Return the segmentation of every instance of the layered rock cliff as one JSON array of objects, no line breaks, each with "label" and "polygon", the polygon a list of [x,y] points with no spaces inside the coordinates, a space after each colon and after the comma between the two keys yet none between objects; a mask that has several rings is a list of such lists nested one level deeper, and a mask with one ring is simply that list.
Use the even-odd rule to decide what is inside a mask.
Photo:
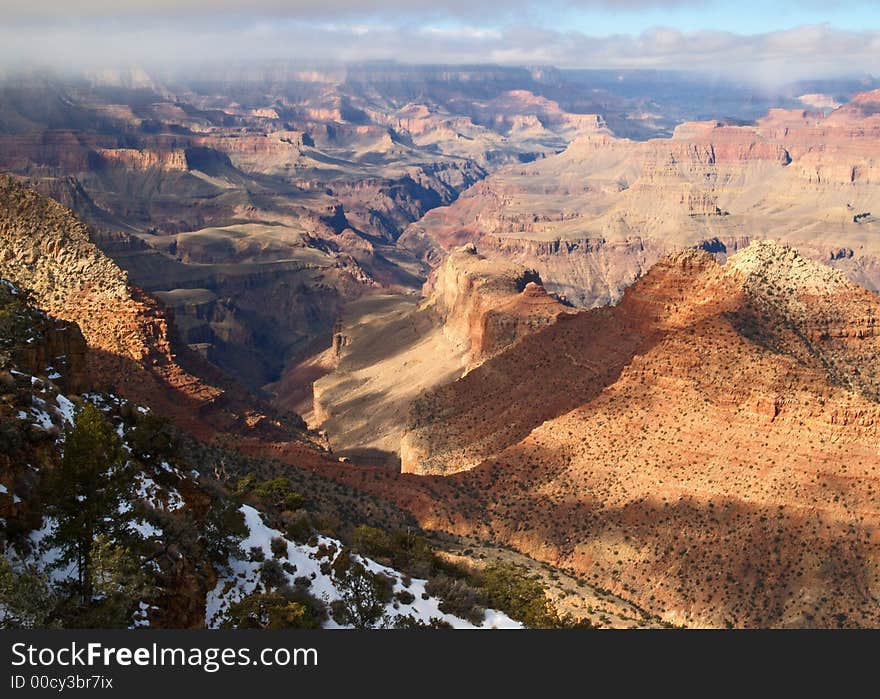
[{"label": "layered rock cliff", "polygon": [[454,380],[511,344],[553,322],[560,314],[574,312],[544,290],[535,271],[513,264],[490,261],[471,246],[453,252],[425,285],[426,300],[374,294],[349,305],[334,335],[332,348],[294,367],[275,389],[280,397],[299,395],[290,387],[304,381],[314,382],[312,411],[303,410],[312,425],[327,431],[333,449],[368,463],[399,464],[402,430],[410,402],[422,392]]},{"label": "layered rock cliff", "polygon": [[[0,239],[4,245],[0,260],[0,274],[31,292],[36,305],[58,318],[77,323],[89,345],[85,365],[89,384],[99,390],[111,390],[129,399],[153,406],[157,411],[170,416],[194,433],[207,438],[229,432],[300,443],[307,454],[315,451],[315,445],[303,435],[298,417],[279,415],[227,380],[215,369],[176,344],[166,311],[155,299],[128,284],[126,275],[89,240],[89,229],[67,209],[5,175],[0,178]],[[180,355],[200,372],[198,376],[181,366]]]},{"label": "layered rock cliff", "polygon": [[671,138],[636,142],[601,133],[586,134],[574,139],[563,153],[533,162],[504,168],[470,189],[451,206],[433,211],[408,228],[400,240],[433,266],[449,251],[466,242],[475,242],[486,255],[513,258],[539,271],[548,289],[564,295],[573,303],[588,307],[619,299],[623,289],[668,251],[720,241],[769,238],[785,241],[806,256],[841,269],[857,282],[877,290],[880,253],[873,210],[880,210],[880,190],[877,186],[878,118],[871,110],[872,93],[866,93],[828,113],[776,110],[749,126],[718,121],[688,122],[676,128]]}]

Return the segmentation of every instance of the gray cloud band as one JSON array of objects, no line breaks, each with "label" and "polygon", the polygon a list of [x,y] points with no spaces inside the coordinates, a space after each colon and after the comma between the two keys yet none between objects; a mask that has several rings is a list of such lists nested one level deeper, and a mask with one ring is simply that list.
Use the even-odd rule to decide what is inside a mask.
[{"label": "gray cloud band", "polygon": [[432,25],[428,23],[402,23],[306,22],[277,19],[244,23],[218,20],[169,22],[156,20],[134,23],[107,20],[60,24],[20,23],[0,26],[0,65],[8,67],[32,62],[55,67],[110,67],[135,64],[145,67],[193,62],[278,59],[322,61],[350,61],[388,59],[416,63],[458,63],[549,64],[565,67],[648,68],[694,68],[769,82],[812,76],[880,72],[880,31],[844,31],[825,25],[800,26],[789,30],[752,35],[741,35],[718,31],[684,32],[660,27],[640,34],[603,37],[524,26],[495,29],[463,25]]}]

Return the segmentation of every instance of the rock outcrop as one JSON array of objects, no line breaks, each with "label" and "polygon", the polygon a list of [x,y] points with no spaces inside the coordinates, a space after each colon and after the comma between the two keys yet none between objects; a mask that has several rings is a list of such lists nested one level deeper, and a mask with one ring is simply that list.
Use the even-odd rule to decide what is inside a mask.
[{"label": "rock outcrop", "polygon": [[[37,306],[59,319],[77,323],[89,347],[86,357],[87,382],[95,389],[116,392],[128,399],[152,406],[158,412],[172,417],[183,427],[205,439],[231,433],[299,444],[305,454],[317,454],[317,446],[300,430],[303,426],[296,415],[281,416],[220,375],[218,371],[182,347],[178,347],[165,308],[144,292],[128,284],[126,274],[91,242],[88,228],[64,207],[5,175],[0,178],[0,275],[28,290]],[[198,375],[181,365],[180,356],[198,369]]]},{"label": "rock outcrop", "polygon": [[[880,178],[878,174],[880,118],[873,110],[873,93],[866,93],[828,113],[774,110],[750,126],[717,121],[687,122],[676,128],[672,138],[636,142],[603,133],[586,133],[573,140],[564,152],[526,164],[511,165],[494,173],[448,207],[432,211],[407,229],[400,241],[433,266],[446,254],[466,242],[475,242],[486,256],[513,259],[538,271],[549,290],[565,296],[576,305],[587,307],[620,299],[623,289],[667,252],[720,240],[772,238],[796,247],[804,255],[843,270],[857,283],[880,289],[880,245],[871,211],[880,210]],[[852,250],[851,256],[829,256],[830,249]]]},{"label": "rock outcrop", "polygon": [[303,381],[313,382],[311,411],[300,402],[286,404],[304,413],[312,426],[327,431],[334,450],[364,462],[399,465],[402,431],[410,403],[421,393],[452,381],[506,347],[552,323],[560,314],[574,312],[542,289],[539,277],[531,270],[512,264],[486,260],[472,245],[452,253],[425,285],[426,300],[373,294],[349,305],[333,336],[332,348],[291,368],[280,384],[274,387],[281,401],[288,396],[304,401],[308,397],[292,389]]},{"label": "rock outcrop", "polygon": [[447,338],[456,345],[465,348],[469,357],[469,365],[475,365],[526,335],[556,320],[559,314],[570,310],[546,292],[537,273],[533,270],[513,264],[489,260],[478,252],[475,246],[467,245],[453,252],[432,275],[425,287],[426,307],[436,315]]}]

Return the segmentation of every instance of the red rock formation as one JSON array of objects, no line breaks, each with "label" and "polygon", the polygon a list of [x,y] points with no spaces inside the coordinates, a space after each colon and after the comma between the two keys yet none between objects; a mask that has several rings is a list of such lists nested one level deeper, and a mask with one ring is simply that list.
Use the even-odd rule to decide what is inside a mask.
[{"label": "red rock formation", "polygon": [[[516,260],[538,270],[547,287],[583,307],[618,299],[623,289],[666,252],[714,240],[774,238],[796,246],[803,254],[839,267],[857,281],[880,289],[877,270],[880,253],[873,210],[880,210],[880,146],[880,117],[872,110],[876,97],[866,93],[826,115],[804,111],[773,110],[754,125],[742,126],[715,121],[685,123],[677,127],[672,138],[635,142],[596,132],[576,138],[563,153],[530,163],[507,166],[471,189],[449,207],[432,211],[403,234],[401,242],[435,266],[446,252],[467,242],[475,242],[487,256],[497,247],[499,258],[512,248],[533,249],[528,256]],[[638,239],[649,253],[636,260],[628,255],[608,259],[607,247]],[[565,251],[569,241],[579,243],[585,258],[557,256],[554,248]],[[828,250],[844,248],[854,254],[829,258]]]},{"label": "red rock formation", "polygon": [[111,167],[120,167],[135,171],[143,171],[152,169],[184,171],[188,169],[186,157],[184,149],[158,150],[126,149],[120,148],[107,148],[98,150],[103,165]]},{"label": "red rock formation", "polygon": [[[421,402],[415,424],[431,415],[445,416],[431,428],[443,453],[427,451],[418,466],[463,467],[500,448],[500,453],[459,480],[467,492],[490,491],[492,504],[480,530],[591,575],[595,571],[670,620],[701,624],[826,625],[838,611],[856,605],[850,623],[875,625],[877,616],[860,587],[880,584],[859,557],[877,558],[880,553],[862,537],[873,525],[846,532],[851,510],[866,518],[876,505],[877,431],[880,427],[879,378],[872,359],[880,346],[880,304],[874,295],[775,247],[752,247],[721,269],[705,254],[687,254],[662,263],[628,292],[619,306],[572,317],[517,345],[447,389]],[[778,527],[776,563],[760,559],[768,540],[764,523],[772,511]],[[850,552],[831,569],[821,568],[842,546]],[[819,599],[827,589],[841,590],[838,600]],[[680,553],[676,547],[683,536],[691,536]],[[839,494],[829,503],[827,489]],[[480,522],[476,503],[471,515]]]},{"label": "red rock formation", "polygon": [[471,244],[453,252],[426,284],[424,292],[429,298],[429,306],[437,316],[445,334],[457,344],[467,348],[470,365],[475,365],[519,339],[556,320],[559,314],[569,310],[545,291],[536,272],[513,265],[489,261]]},{"label": "red rock formation", "polygon": [[[87,365],[89,386],[101,390],[111,390],[175,419],[182,427],[203,438],[234,434],[257,439],[297,442],[304,452],[317,451],[317,445],[304,435],[297,417],[279,415],[230,381],[198,357],[176,347],[166,312],[156,300],[127,284],[126,275],[90,242],[88,228],[60,205],[6,176],[0,178],[0,239],[4,245],[0,258],[0,274],[32,292],[37,305],[58,318],[78,323],[88,344]],[[198,377],[180,365],[178,351],[186,356],[188,365],[199,367]]]},{"label": "red rock formation", "polygon": [[470,470],[446,476],[398,476],[371,469],[352,474],[341,469],[324,472],[393,501],[415,513],[422,525],[494,540],[571,571],[633,601],[673,623],[704,626],[876,626],[880,620],[874,599],[880,590],[878,528],[880,409],[876,357],[880,348],[880,303],[876,295],[847,282],[840,273],[807,261],[780,246],[764,243],[752,245],[721,267],[706,253],[689,251],[665,259],[628,290],[619,305],[560,318],[557,323],[517,343],[452,384],[418,401],[412,428],[423,457],[410,465],[423,471]]}]

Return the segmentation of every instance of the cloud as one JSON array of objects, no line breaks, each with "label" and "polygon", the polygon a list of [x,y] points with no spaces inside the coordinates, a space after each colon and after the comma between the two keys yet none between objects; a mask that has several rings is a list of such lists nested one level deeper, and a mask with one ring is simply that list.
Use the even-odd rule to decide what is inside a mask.
[{"label": "cloud", "polygon": [[382,15],[414,18],[427,16],[478,17],[488,20],[534,9],[537,5],[545,9],[592,9],[626,11],[679,7],[703,7],[713,4],[713,0],[541,0],[389,0],[124,0],[39,0],[3,0],[4,21],[78,17],[169,17],[190,15],[215,16],[226,14],[249,15],[260,14],[281,18],[291,18],[299,20],[362,17]]},{"label": "cloud", "polygon": [[[407,0],[300,0],[294,3],[275,0],[133,0],[127,4],[112,0],[44,1],[4,0],[6,18],[17,18],[0,26],[0,67],[35,63],[57,68],[96,68],[129,66],[185,68],[208,63],[276,60],[319,62],[394,60],[404,63],[489,63],[569,67],[697,69],[762,83],[845,74],[880,73],[880,30],[847,31],[824,24],[803,25],[786,30],[746,35],[717,30],[685,32],[671,27],[655,27],[638,34],[593,35],[515,19],[490,25],[483,17],[470,19],[463,7],[479,7],[484,13],[503,6],[523,9],[534,4],[525,0],[438,0],[426,4]],[[38,5],[41,12],[76,5],[77,18],[63,22],[38,19],[29,8]],[[416,15],[427,6],[449,12],[461,10],[456,21],[434,21]],[[628,0],[622,4],[629,8],[687,3],[702,4],[699,0]],[[384,10],[401,7],[401,16],[363,19],[360,14],[380,7]],[[112,14],[119,6],[145,15],[136,20]],[[595,6],[606,4],[604,0],[568,0],[570,5]],[[246,7],[249,11],[233,19],[227,13]]]}]

